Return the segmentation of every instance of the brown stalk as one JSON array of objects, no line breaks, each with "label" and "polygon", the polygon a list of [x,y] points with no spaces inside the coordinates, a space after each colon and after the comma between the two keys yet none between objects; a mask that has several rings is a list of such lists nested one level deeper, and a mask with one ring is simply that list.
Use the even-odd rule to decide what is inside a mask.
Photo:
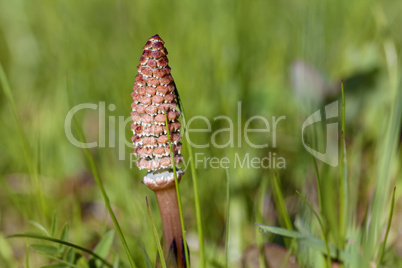
[{"label": "brown stalk", "polygon": [[[143,182],[145,184],[155,193],[158,203],[163,229],[163,252],[167,267],[177,268],[187,267],[185,259],[182,232],[178,202],[174,179],[172,170],[145,176]],[[180,170],[178,170],[178,183],[184,173]],[[162,267],[158,259],[157,268]]]},{"label": "brown stalk", "polygon": [[[163,242],[164,256],[168,267],[176,267],[175,263],[177,259],[177,267],[184,267],[185,260],[183,244],[181,223],[180,222],[180,217],[176,192],[174,185],[170,187],[162,190],[155,191],[159,207],[163,230]],[[175,257],[172,259],[170,258]]]}]

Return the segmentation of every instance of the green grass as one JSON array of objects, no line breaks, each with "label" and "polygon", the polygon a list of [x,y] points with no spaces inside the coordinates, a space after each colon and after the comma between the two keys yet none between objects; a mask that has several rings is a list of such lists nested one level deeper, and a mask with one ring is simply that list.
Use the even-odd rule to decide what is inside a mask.
[{"label": "green grass", "polygon": [[[402,5],[399,1],[308,1],[291,3],[276,1],[169,1],[100,1],[0,0],[0,267],[38,267],[50,264],[48,258],[28,246],[30,239],[1,239],[15,233],[44,233],[29,222],[37,223],[58,240],[65,224],[69,226],[67,241],[92,251],[111,229],[117,233],[104,260],[120,267],[154,267],[158,251],[144,198],[149,195],[150,211],[157,211],[155,196],[141,182],[143,175],[130,161],[131,148],[119,142],[122,138],[130,145],[130,96],[142,47],[151,35],[160,34],[169,52],[169,63],[184,106],[186,118],[182,153],[189,166],[180,184],[182,215],[191,256],[191,267],[239,267],[251,247],[257,245],[261,249],[264,243],[275,243],[288,248],[302,267],[325,267],[327,262],[327,243],[332,261],[343,261],[343,267],[364,267],[377,263],[382,267],[402,267],[401,256],[397,249],[402,246],[397,223],[401,215],[401,173],[400,126],[402,110],[401,55],[402,39],[400,32]],[[338,119],[341,141],[338,167],[332,167],[318,160],[312,161],[301,141],[301,126],[309,115],[333,101],[344,102]],[[71,107],[66,89],[66,75],[71,82],[71,97],[73,105],[86,103],[97,104],[97,109],[82,109],[74,117],[87,141],[106,144],[84,150],[69,143],[64,130],[66,116]],[[236,159],[249,154],[250,159],[266,157],[270,152],[286,159],[286,169],[240,167]],[[312,148],[324,153],[326,138],[325,123],[310,125],[304,133]],[[230,160],[230,217],[228,221],[226,167],[204,167],[204,157]],[[270,124],[270,132],[245,132],[246,121],[257,115],[267,118]],[[292,73],[298,61],[308,64],[312,70],[296,83],[304,93],[298,94]],[[284,233],[263,235],[256,230],[256,223],[277,228],[293,229],[293,233]],[[53,263],[68,260],[67,250],[64,255],[51,255]],[[255,120],[248,125],[252,129],[265,128],[263,121]],[[287,118],[278,122],[275,132],[271,118],[283,115]],[[154,225],[161,236],[161,218],[154,217]],[[252,148],[245,137],[253,144],[269,143],[267,148]],[[90,259],[86,252],[79,262],[84,268]],[[210,130],[203,119],[189,120],[201,115],[210,121]],[[323,235],[321,225],[311,211],[317,212],[325,231]],[[52,242],[38,241],[44,245],[54,246]],[[219,116],[226,116],[232,120],[232,125],[226,120]],[[396,185],[395,203],[391,196]],[[296,189],[302,193],[305,201],[297,195]],[[99,115],[103,102],[106,110]],[[191,143],[207,147],[190,147]],[[204,132],[190,131],[203,128]]]},{"label": "green grass", "polygon": [[181,111],[181,118],[182,118],[184,134],[189,158],[190,158],[190,165],[193,187],[194,199],[195,207],[197,222],[197,228],[198,236],[200,251],[200,267],[203,268],[205,267],[205,258],[204,239],[202,223],[201,210],[199,198],[198,183],[197,174],[195,169],[194,156],[191,145],[189,144],[190,136],[187,130],[187,126],[185,118],[184,107],[179,98],[180,107]]},{"label": "green grass", "polygon": [[229,245],[230,229],[230,213],[231,191],[230,182],[231,180],[229,170],[230,169],[226,168],[226,216],[226,221],[225,240],[225,268],[229,267],[229,251],[230,243]]},{"label": "green grass", "polygon": [[175,183],[175,187],[177,196],[179,212],[180,216],[180,221],[182,232],[183,243],[185,256],[185,260],[186,264],[190,265],[189,256],[189,252],[187,244],[186,233],[185,225],[184,224],[183,213],[181,197],[179,187],[179,183],[177,175],[176,167],[175,162],[172,146],[170,135],[169,126],[167,117],[167,113],[166,112],[164,113],[165,117],[165,122],[168,140],[169,142],[171,161],[173,169]]}]

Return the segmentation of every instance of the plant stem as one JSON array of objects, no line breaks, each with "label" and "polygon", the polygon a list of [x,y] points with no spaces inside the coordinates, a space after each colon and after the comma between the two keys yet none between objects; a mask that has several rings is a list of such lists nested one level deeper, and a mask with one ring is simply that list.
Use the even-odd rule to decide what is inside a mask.
[{"label": "plant stem", "polygon": [[342,100],[342,119],[341,124],[342,122],[341,129],[342,127],[340,142],[340,176],[340,205],[339,203],[340,211],[339,215],[340,225],[340,248],[343,249],[345,248],[346,238],[346,231],[348,220],[348,187],[347,168],[346,155],[345,132],[345,102],[344,87],[343,80],[341,84]]},{"label": "plant stem", "polygon": [[229,170],[230,169],[226,168],[226,201],[227,205],[226,218],[226,230],[225,245],[226,243],[225,252],[225,266],[226,268],[228,267],[229,257],[229,239],[230,219],[230,179]]},{"label": "plant stem", "polygon": [[[163,189],[154,191],[157,199],[160,213],[163,230],[163,246],[164,256],[166,261],[167,267],[185,267],[184,248],[183,243],[182,232],[178,202],[176,191],[174,184],[171,184],[171,186]],[[172,252],[175,255],[171,256]],[[177,266],[176,265],[176,261],[177,259]]]}]

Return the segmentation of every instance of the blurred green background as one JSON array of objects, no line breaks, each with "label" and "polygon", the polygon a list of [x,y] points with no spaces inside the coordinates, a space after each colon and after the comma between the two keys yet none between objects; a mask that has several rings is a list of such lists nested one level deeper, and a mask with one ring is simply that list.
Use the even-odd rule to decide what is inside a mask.
[{"label": "blurred green background", "polygon": [[[138,267],[145,267],[146,260],[155,261],[156,249],[146,209],[145,196],[149,197],[160,236],[160,222],[154,194],[140,183],[144,173],[130,167],[131,148],[124,146],[122,137],[130,141],[131,92],[142,47],[150,36],[158,33],[165,42],[172,71],[188,120],[195,116],[203,116],[211,122],[211,132],[190,134],[195,144],[210,144],[207,148],[193,148],[193,153],[208,157],[228,157],[233,164],[237,156],[263,157],[275,153],[286,160],[286,169],[241,168],[230,165],[231,199],[229,245],[229,267],[252,265],[246,253],[259,239],[284,245],[280,237],[258,234],[255,222],[272,225],[284,226],[273,196],[272,176],[277,172],[286,204],[293,223],[302,222],[318,237],[321,232],[302,200],[294,193],[297,188],[317,208],[317,197],[313,161],[301,143],[301,126],[309,114],[340,98],[340,80],[344,81],[346,101],[346,144],[349,187],[348,232],[349,238],[358,233],[363,236],[371,220],[376,221],[375,238],[366,243],[364,239],[352,242],[358,249],[360,244],[380,245],[388,215],[393,185],[397,186],[394,216],[384,258],[384,267],[400,267],[402,255],[402,220],[401,177],[400,126],[401,112],[400,59],[402,44],[402,1],[317,1],[134,1],[0,0],[0,61],[10,86],[14,104],[7,96],[3,78],[0,93],[0,267],[25,267],[26,246],[31,240],[4,238],[10,234],[37,230],[30,219],[50,229],[52,215],[57,213],[59,229],[66,223],[71,227],[68,240],[91,249],[107,231],[114,228],[89,169],[82,149],[71,144],[65,134],[65,119],[72,105],[89,103],[106,106],[104,120],[97,110],[85,109],[76,114],[88,141],[99,141],[99,136],[105,137],[105,146],[90,149]],[[226,203],[226,177],[224,169],[198,166],[197,170],[206,251],[207,267],[223,267],[225,247]],[[331,230],[337,230],[340,169],[319,162],[324,200],[322,214]],[[188,170],[180,185],[186,226],[193,267],[199,264],[199,250],[191,174]],[[248,145],[244,137],[244,123],[255,114],[268,118],[286,116],[278,125],[276,132],[248,134],[254,144],[269,143],[268,148],[258,149]],[[212,133],[230,126],[227,121],[213,118],[224,115],[233,119],[233,146],[216,147],[211,144]],[[325,123],[307,130],[306,139],[319,151],[325,150]],[[112,260],[117,256],[128,266],[120,241],[115,238],[108,259]],[[47,261],[31,250],[31,267],[45,265]],[[231,137],[227,131],[214,136],[218,144],[225,144]],[[14,105],[22,127],[23,139],[12,111]],[[202,120],[195,120],[190,128],[207,128]],[[377,253],[369,252],[368,260],[376,262]],[[73,104],[69,104],[67,86],[69,82]],[[276,133],[276,147],[272,146],[273,133]],[[263,127],[255,120],[251,128]],[[312,259],[299,261],[311,266]],[[42,190],[45,200],[39,201]],[[107,109],[112,104],[116,109]]]}]

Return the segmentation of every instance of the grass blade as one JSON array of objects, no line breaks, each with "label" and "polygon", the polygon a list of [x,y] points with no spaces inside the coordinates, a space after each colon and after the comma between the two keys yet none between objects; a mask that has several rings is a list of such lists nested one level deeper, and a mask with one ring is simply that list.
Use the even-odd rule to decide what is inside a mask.
[{"label": "grass blade", "polygon": [[278,209],[280,214],[284,225],[287,229],[292,230],[293,230],[293,226],[291,222],[289,214],[286,208],[282,192],[278,181],[278,177],[276,173],[275,172],[273,183],[274,181],[274,189],[276,200],[275,200],[278,205],[277,211]]},{"label": "grass blade", "polygon": [[311,155],[314,165],[316,176],[317,186],[318,200],[319,212],[321,216],[322,214],[322,192],[321,181],[318,168],[317,162],[314,156],[312,155]]},{"label": "grass blade", "polygon": [[51,235],[52,237],[56,236],[58,228],[58,218],[57,213],[54,213],[53,216],[51,227]]},{"label": "grass blade", "polygon": [[227,206],[226,219],[226,229],[225,246],[226,244],[225,251],[225,267],[227,268],[228,266],[229,241],[230,221],[230,176],[228,167],[225,168],[226,176],[226,202]]},{"label": "grass blade", "polygon": [[197,175],[195,169],[195,165],[193,155],[192,148],[189,142],[190,138],[189,133],[186,129],[187,127],[185,118],[184,113],[184,109],[182,104],[180,100],[179,100],[181,112],[182,119],[184,127],[184,132],[185,138],[187,145],[188,154],[190,159],[190,166],[192,178],[195,205],[197,224],[198,237],[199,241],[200,253],[200,267],[205,268],[205,254],[204,243],[202,223],[200,203],[199,199],[198,190],[198,184]]},{"label": "grass blade", "polygon": [[156,227],[153,219],[152,214],[149,203],[148,199],[146,196],[146,201],[148,212],[149,217],[155,240],[155,242],[157,246],[158,252],[162,267],[165,268],[166,268],[166,263],[164,257],[163,252],[159,239]]},{"label": "grass blade", "polygon": [[[287,229],[292,230],[294,229],[292,224],[290,218],[289,214],[286,208],[285,202],[283,196],[279,183],[277,174],[275,172],[273,181],[274,185],[274,191],[275,207],[277,203],[279,207],[276,207],[277,211],[279,211],[281,216],[282,223]],[[297,246],[292,242],[287,241],[289,240],[285,240],[286,247],[290,250],[292,249],[294,244],[294,250],[297,250]]]},{"label": "grass blade", "polygon": [[[256,213],[255,218],[256,222],[262,222],[263,218],[263,211],[264,205],[263,207],[264,201],[264,194],[266,190],[268,184],[268,180],[263,178],[261,182],[257,196]],[[259,233],[257,228],[256,239],[257,246],[259,250],[259,259],[260,267],[262,267],[266,268],[267,264],[265,263],[264,250],[264,245],[262,240],[262,236]]]},{"label": "grass blade", "polygon": [[396,187],[394,187],[393,192],[392,198],[390,211],[388,219],[387,227],[385,236],[381,248],[377,262],[377,267],[380,267],[380,264],[382,260],[383,254],[385,249],[386,243],[389,233],[391,225],[393,214],[395,202],[395,195]]},{"label": "grass blade", "polygon": [[345,134],[345,104],[344,85],[342,80],[341,86],[342,96],[342,108],[341,125],[342,131],[341,130],[340,153],[340,186],[340,214],[339,212],[340,218],[340,226],[339,230],[340,234],[340,240],[341,240],[339,245],[342,250],[345,246],[345,239],[346,229],[348,221],[348,192],[347,169],[346,153]]},{"label": "grass blade", "polygon": [[179,183],[177,178],[177,174],[175,164],[172,146],[171,144],[170,133],[166,110],[164,114],[165,116],[165,120],[168,139],[169,143],[171,159],[174,175],[176,192],[178,201],[178,205],[179,209],[180,219],[182,230],[183,243],[184,247],[185,257],[186,263],[186,267],[190,265],[188,248],[187,247],[186,234],[183,217],[182,208],[181,198],[179,188]]},{"label": "grass blade", "polygon": [[53,255],[61,253],[61,251],[57,247],[50,245],[35,244],[31,244],[30,247],[36,251],[47,254],[53,254]]},{"label": "grass blade", "polygon": [[[275,226],[257,224],[261,232],[268,232],[297,240],[299,243],[321,252],[323,254],[327,254],[327,249],[325,244],[326,243],[310,234],[303,234],[297,231],[287,229]],[[342,261],[348,258],[350,258],[350,254],[342,250],[340,250],[329,244],[328,245],[329,250],[331,258],[337,258]]]},{"label": "grass blade", "polygon": [[[113,242],[114,236],[114,230],[110,230],[110,231],[106,233],[98,243],[93,251],[93,252],[106,259],[106,258],[108,255]],[[98,266],[100,266],[100,265],[99,261],[96,261]]]},{"label": "grass blade", "polygon": [[291,238],[300,239],[298,238],[308,237],[300,233],[296,231],[287,229],[280,227],[266,225],[258,224],[257,225],[259,228],[260,232],[268,232],[279,235]]}]

